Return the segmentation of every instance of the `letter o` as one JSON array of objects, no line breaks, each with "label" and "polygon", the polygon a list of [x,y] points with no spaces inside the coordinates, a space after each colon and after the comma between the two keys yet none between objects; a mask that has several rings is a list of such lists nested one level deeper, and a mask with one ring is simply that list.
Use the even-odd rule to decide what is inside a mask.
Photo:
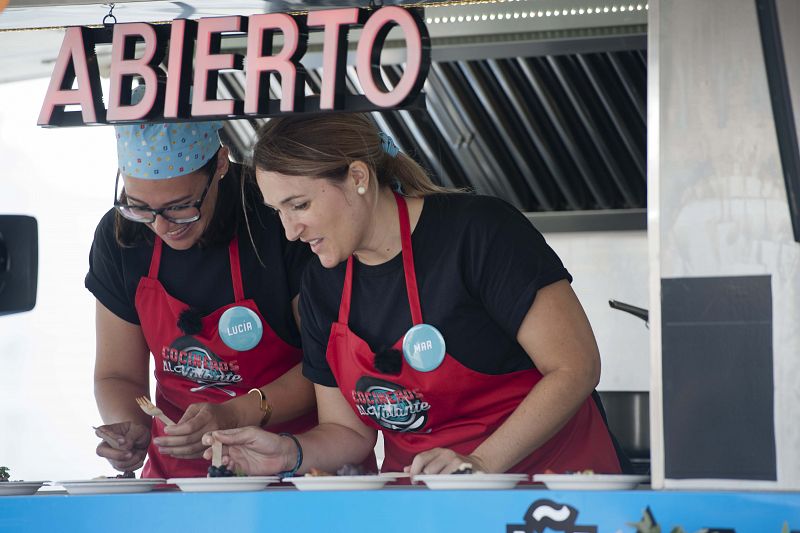
[{"label": "letter o", "polygon": [[[429,40],[424,28],[407,9],[396,6],[379,8],[367,21],[363,27],[357,48],[356,67],[358,78],[366,97],[373,103],[381,107],[393,107],[403,103],[421,89],[424,82],[423,69],[427,72],[430,58],[429,51]],[[386,37],[394,25],[398,25],[404,32],[407,52],[406,67],[402,77],[392,91],[385,87],[380,72],[380,54]]]}]

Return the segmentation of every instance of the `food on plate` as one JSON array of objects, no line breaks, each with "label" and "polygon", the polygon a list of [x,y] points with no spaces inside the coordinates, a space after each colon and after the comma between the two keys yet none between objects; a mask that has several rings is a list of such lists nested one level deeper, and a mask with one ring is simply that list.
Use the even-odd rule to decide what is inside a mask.
[{"label": "food on plate", "polygon": [[317,468],[312,467],[309,472],[305,474],[305,476],[310,477],[325,477],[331,476],[335,475],[331,473]]},{"label": "food on plate", "polygon": [[341,476],[346,476],[367,475],[371,474],[364,471],[364,469],[361,465],[357,465],[346,463],[337,470],[335,474],[316,468],[311,468],[309,472],[304,475],[312,477]]},{"label": "food on plate", "polygon": [[109,479],[133,479],[136,477],[134,471],[126,471],[122,473],[115,476],[105,476],[103,475],[92,478],[96,480]]},{"label": "food on plate", "polygon": [[460,464],[458,468],[452,473],[457,475],[460,474],[465,474],[484,473],[478,470],[473,470],[473,464],[464,462]]},{"label": "food on plate", "polygon": [[[595,474],[594,470],[590,469],[585,469],[578,471],[572,471],[568,470],[562,473],[565,475],[593,475]],[[549,475],[559,475],[558,473],[550,469],[546,469],[544,474]]]},{"label": "food on plate", "polygon": [[226,466],[222,464],[222,443],[215,439],[211,446],[212,450],[212,463],[209,467],[207,477],[213,478],[216,477],[233,477],[237,475]]},{"label": "food on plate", "polygon": [[335,475],[342,476],[364,475],[368,474],[361,465],[356,465],[348,463],[341,466],[337,471]]},{"label": "food on plate", "polygon": [[219,477],[233,477],[237,475],[237,474],[230,470],[225,465],[215,466],[212,464],[208,469],[208,473],[207,477],[212,477],[210,478]]},{"label": "food on plate", "polygon": [[4,466],[0,468],[0,482],[8,482],[10,477],[9,468]]}]

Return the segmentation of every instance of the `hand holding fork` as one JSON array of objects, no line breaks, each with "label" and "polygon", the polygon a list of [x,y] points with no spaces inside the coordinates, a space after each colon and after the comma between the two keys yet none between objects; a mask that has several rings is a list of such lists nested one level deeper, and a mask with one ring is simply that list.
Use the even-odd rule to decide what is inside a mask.
[{"label": "hand holding fork", "polygon": [[100,426],[95,429],[95,435],[103,440],[97,447],[96,452],[99,456],[107,459],[116,470],[123,471],[133,471],[141,467],[146,456],[147,448],[151,440],[149,424],[147,426],[131,421],[125,421]]}]

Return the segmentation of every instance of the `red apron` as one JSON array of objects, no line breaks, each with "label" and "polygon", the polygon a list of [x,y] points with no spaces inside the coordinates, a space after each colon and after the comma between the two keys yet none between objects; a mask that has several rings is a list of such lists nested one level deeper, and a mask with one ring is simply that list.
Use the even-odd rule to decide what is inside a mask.
[{"label": "red apron", "polygon": [[[326,356],[341,391],[362,422],[384,432],[385,454],[382,471],[401,471],[418,453],[437,447],[449,448],[460,454],[469,455],[505,421],[543,376],[536,368],[502,375],[488,375],[473,371],[448,354],[437,368],[428,372],[416,371],[404,360],[400,375],[383,375],[373,367],[374,354],[368,345],[348,328],[353,272],[353,256],[348,259],[338,321],[332,325]],[[591,469],[599,473],[620,473],[620,466],[609,433],[596,406],[590,397],[585,400],[577,412],[556,435],[507,471],[534,474],[550,469],[557,472]],[[396,194],[401,232],[403,265],[409,304],[414,326],[423,323],[414,267],[409,218],[405,200]],[[392,347],[402,352],[402,337]]]},{"label": "red apron", "polygon": [[[168,294],[158,279],[163,240],[156,236],[148,277],[140,278],[135,297],[135,305],[148,346],[154,357],[154,373],[156,381],[155,403],[176,423],[190,404],[201,402],[220,403],[273,381],[302,361],[302,350],[285,343],[270,327],[252,299],[245,299],[239,260],[238,240],[235,236],[229,245],[229,253],[235,301],[201,318],[202,330],[196,335],[186,335],[177,326],[178,316],[189,306]],[[219,336],[218,323],[221,316],[226,310],[235,306],[247,307],[257,314],[263,325],[263,335],[258,345],[247,351],[239,352],[225,345]],[[209,462],[203,459],[179,459],[161,454],[151,442],[142,476],[159,478],[182,477],[206,477]],[[316,411],[296,419],[270,427],[270,431],[303,432],[317,425]],[[152,438],[164,435],[162,423],[154,417],[151,428]]]}]

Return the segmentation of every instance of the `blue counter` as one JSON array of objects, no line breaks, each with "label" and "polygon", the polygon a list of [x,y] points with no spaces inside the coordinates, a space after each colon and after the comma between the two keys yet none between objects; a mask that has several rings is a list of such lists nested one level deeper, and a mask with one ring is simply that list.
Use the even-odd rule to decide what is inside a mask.
[{"label": "blue counter", "polygon": [[668,533],[680,525],[686,533],[693,533],[703,528],[729,533],[773,533],[800,532],[800,493],[651,491],[553,491],[531,488],[497,491],[434,491],[420,487],[394,487],[373,491],[301,492],[291,488],[279,488],[257,492],[233,493],[186,493],[170,491],[122,495],[88,495],[44,494],[0,497],[0,532],[169,532],[190,531],[194,533],[226,531],[247,532],[355,532],[410,533],[475,532],[522,533],[558,531],[578,533],[601,533],[636,532],[635,522],[645,523],[652,518],[660,527],[661,533]]}]

